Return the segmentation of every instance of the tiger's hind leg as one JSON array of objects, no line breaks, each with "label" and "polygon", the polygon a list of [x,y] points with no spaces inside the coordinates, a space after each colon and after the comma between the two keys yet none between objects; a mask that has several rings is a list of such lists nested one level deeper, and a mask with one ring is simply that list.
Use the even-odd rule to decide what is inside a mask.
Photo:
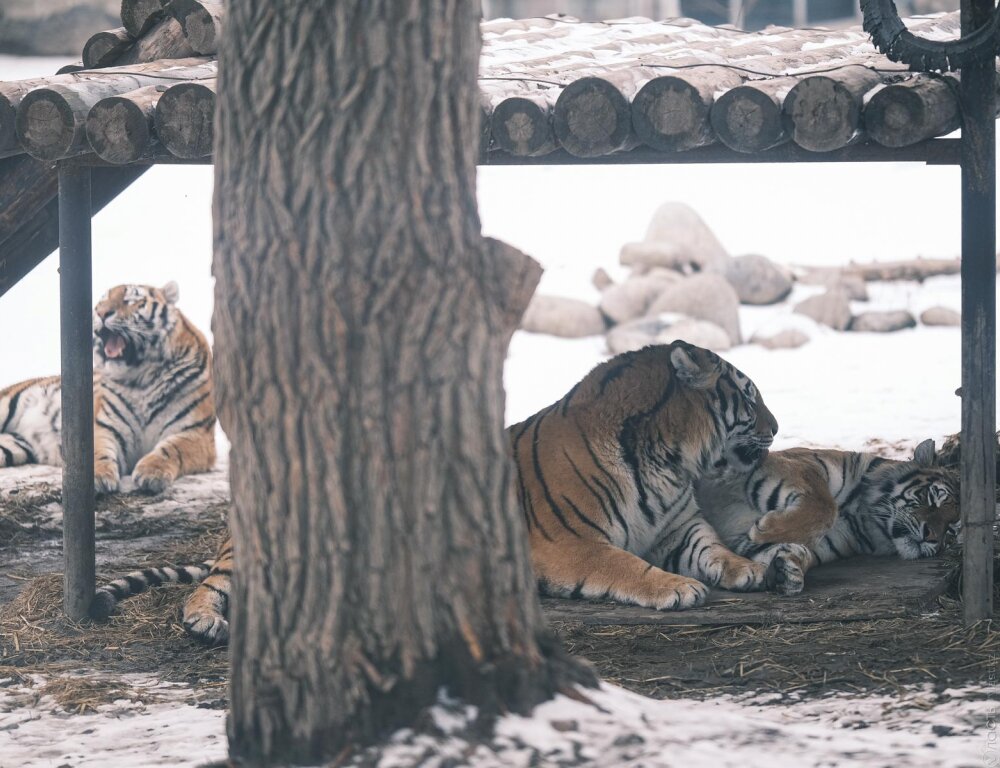
[{"label": "tiger's hind leg", "polygon": [[702,580],[708,584],[732,591],[763,591],[766,587],[766,566],[737,554],[724,544],[715,530],[706,520],[696,518],[683,528],[674,532],[654,549],[649,558],[652,562],[664,562],[664,568]]},{"label": "tiger's hind leg", "polygon": [[185,604],[183,612],[183,624],[188,633],[198,640],[210,645],[220,645],[228,642],[229,634],[228,612],[233,560],[233,545],[231,537],[221,547],[211,570]]},{"label": "tiger's hind leg", "polygon": [[545,594],[553,596],[604,599],[661,610],[682,610],[702,605],[708,597],[708,587],[699,581],[662,570],[631,553],[603,542],[584,539],[562,539],[555,543],[532,538],[532,558],[540,590]]}]

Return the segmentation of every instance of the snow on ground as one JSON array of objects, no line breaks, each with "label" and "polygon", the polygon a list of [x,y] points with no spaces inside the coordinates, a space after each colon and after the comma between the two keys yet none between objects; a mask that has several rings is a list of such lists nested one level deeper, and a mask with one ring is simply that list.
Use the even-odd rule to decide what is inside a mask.
[{"label": "snow on ground", "polygon": [[[834,165],[481,168],[479,194],[485,232],[522,248],[546,266],[541,291],[595,300],[589,276],[599,266],[618,277],[617,256],[622,243],[642,238],[653,211],[664,201],[680,200],[694,206],[732,254],[758,252],[785,264],[840,265],[852,260],[952,257],[959,252],[959,170],[910,164]],[[547,765],[592,755],[597,765],[775,766],[824,765],[997,765],[996,705],[963,699],[915,703],[899,713],[897,700],[844,697],[766,707],[723,699],[707,702],[654,701],[607,686],[594,696],[604,712],[564,699],[542,706],[531,720],[509,717],[501,723],[496,744],[507,746],[502,760],[474,752],[469,765],[517,765],[516,758],[541,750]],[[797,350],[770,351],[746,345],[725,356],[754,378],[781,423],[778,447],[804,442],[858,448],[872,438],[915,442],[958,430],[959,336],[957,329],[919,328],[887,335],[816,332],[812,342]],[[161,166],[151,170],[93,220],[95,293],[122,282],[181,283],[181,309],[208,333],[213,295],[211,272],[211,168]],[[0,695],[0,767],[194,765],[224,756],[223,714],[175,703],[117,704],[95,715],[52,714],[52,702],[29,702],[9,691]],[[50,258],[0,300],[0,385],[59,370],[57,259]],[[506,368],[509,423],[519,420],[558,398],[606,354],[602,338],[563,340],[517,332]],[[958,278],[938,278],[921,285],[906,283],[873,286],[871,308],[907,308],[916,313],[934,303],[959,308]],[[0,80],[50,74],[66,60],[0,57]],[[741,310],[745,336],[761,324],[785,321],[789,305]],[[913,200],[934,199],[933,215]],[[402,734],[396,754],[401,757],[408,748]]]},{"label": "snow on ground", "polygon": [[[902,691],[899,697],[832,696],[819,700],[771,705],[738,702],[725,697],[703,702],[655,701],[605,683],[599,691],[583,691],[596,707],[562,696],[537,708],[531,717],[508,716],[500,720],[489,746],[470,744],[463,735],[476,710],[445,701],[431,712],[440,735],[417,735],[407,729],[395,733],[377,761],[363,763],[382,767],[464,765],[473,768],[508,768],[589,764],[602,767],[775,768],[806,766],[937,766],[941,768],[995,765],[1000,756],[997,741],[997,703],[982,698],[967,700],[962,690],[934,698],[922,690]],[[0,768],[135,768],[139,766],[194,766],[225,757],[224,711],[197,708],[172,700],[171,688],[148,681],[135,681],[147,697],[152,691],[162,702],[134,703],[122,700],[101,707],[97,714],[73,715],[58,711],[50,697],[39,700],[24,688],[0,694]]]}]

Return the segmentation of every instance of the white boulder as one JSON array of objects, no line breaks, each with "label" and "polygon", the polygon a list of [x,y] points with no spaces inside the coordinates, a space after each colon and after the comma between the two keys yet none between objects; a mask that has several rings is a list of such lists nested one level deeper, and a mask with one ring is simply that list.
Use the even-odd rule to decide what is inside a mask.
[{"label": "white boulder", "polygon": [[597,308],[577,299],[536,294],[532,299],[521,321],[521,328],[526,331],[570,338],[581,337],[602,334],[606,329],[606,323],[601,313]]}]

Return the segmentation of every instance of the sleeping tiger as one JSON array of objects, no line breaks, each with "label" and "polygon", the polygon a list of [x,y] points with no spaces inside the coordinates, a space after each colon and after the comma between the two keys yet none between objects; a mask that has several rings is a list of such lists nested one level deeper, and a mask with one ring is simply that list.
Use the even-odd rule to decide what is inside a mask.
[{"label": "sleeping tiger", "polygon": [[959,522],[959,485],[956,471],[935,465],[934,441],[928,439],[918,446],[911,461],[889,460],[870,453],[798,448],[770,453],[763,463],[743,481],[701,484],[697,496],[706,517],[733,550],[756,561],[773,565],[770,574],[775,591],[788,595],[802,592],[805,574],[812,566],[860,554],[895,555],[908,560],[938,554],[947,531]]},{"label": "sleeping tiger", "polygon": [[[681,341],[622,354],[596,367],[561,400],[508,430],[519,478],[518,491],[531,542],[532,558],[541,592],[552,595],[604,598],[661,609],[684,609],[704,603],[709,584],[735,590],[763,590],[769,567],[731,553],[700,514],[694,495],[696,481],[707,474],[743,478],[766,456],[778,425],[750,379],[713,353]],[[224,642],[228,635],[227,612],[233,549],[228,540],[215,560],[196,566],[140,570],[99,589],[90,613],[97,619],[109,615],[119,600],[165,582],[190,582],[208,576],[184,606],[184,625],[193,636],[210,643]]]},{"label": "sleeping tiger", "polygon": [[[173,281],[162,288],[125,284],[113,288],[98,301],[94,313],[94,336],[95,490],[101,494],[118,491],[122,475],[131,473],[137,489],[151,493],[161,492],[178,476],[211,470],[215,460],[215,411],[212,397],[211,352],[204,337],[177,308],[178,288]],[[59,376],[31,380],[0,390],[0,468],[33,463],[61,465],[61,388]]]}]

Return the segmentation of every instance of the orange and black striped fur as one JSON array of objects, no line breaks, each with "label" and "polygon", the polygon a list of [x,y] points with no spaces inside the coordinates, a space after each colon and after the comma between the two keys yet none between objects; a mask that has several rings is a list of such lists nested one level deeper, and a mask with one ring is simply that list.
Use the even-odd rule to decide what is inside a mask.
[{"label": "orange and black striped fur", "polygon": [[959,485],[956,471],[936,465],[933,440],[919,444],[911,461],[889,460],[870,453],[800,448],[770,453],[763,463],[744,480],[721,483],[710,481],[699,486],[697,495],[707,518],[732,550],[770,567],[769,576],[779,594],[797,594],[803,589],[805,573],[816,565],[860,554],[895,555],[908,560],[938,554],[947,530],[959,522]]},{"label": "orange and black striped fur", "polygon": [[[176,307],[178,292],[176,282],[162,288],[123,284],[111,289],[96,305],[94,313],[94,339],[95,487],[98,492],[117,492],[122,476],[131,473],[137,489],[152,493],[160,492],[179,476],[210,470],[215,461],[215,413],[212,395],[211,351],[204,337]],[[0,391],[0,467],[34,463],[61,465],[61,385],[59,377],[30,380]]]},{"label": "orange and black striped fur", "polygon": [[183,612],[183,624],[188,633],[197,639],[211,645],[227,643],[229,637],[228,610],[233,560],[232,538],[227,538],[220,548],[215,559],[200,564],[172,567],[149,568],[133,572],[98,588],[89,610],[92,619],[105,619],[112,613],[120,601],[130,596],[167,583],[200,584],[185,604]]},{"label": "orange and black striped fur", "polygon": [[765,457],[778,426],[751,379],[713,353],[680,341],[620,355],[598,366],[559,401],[508,430],[519,477],[519,495],[529,533],[533,563],[540,590],[547,595],[605,599],[659,609],[684,609],[704,603],[710,585],[738,591],[764,589],[766,566],[737,555],[726,547],[700,512],[694,486],[705,476],[744,477]]}]

